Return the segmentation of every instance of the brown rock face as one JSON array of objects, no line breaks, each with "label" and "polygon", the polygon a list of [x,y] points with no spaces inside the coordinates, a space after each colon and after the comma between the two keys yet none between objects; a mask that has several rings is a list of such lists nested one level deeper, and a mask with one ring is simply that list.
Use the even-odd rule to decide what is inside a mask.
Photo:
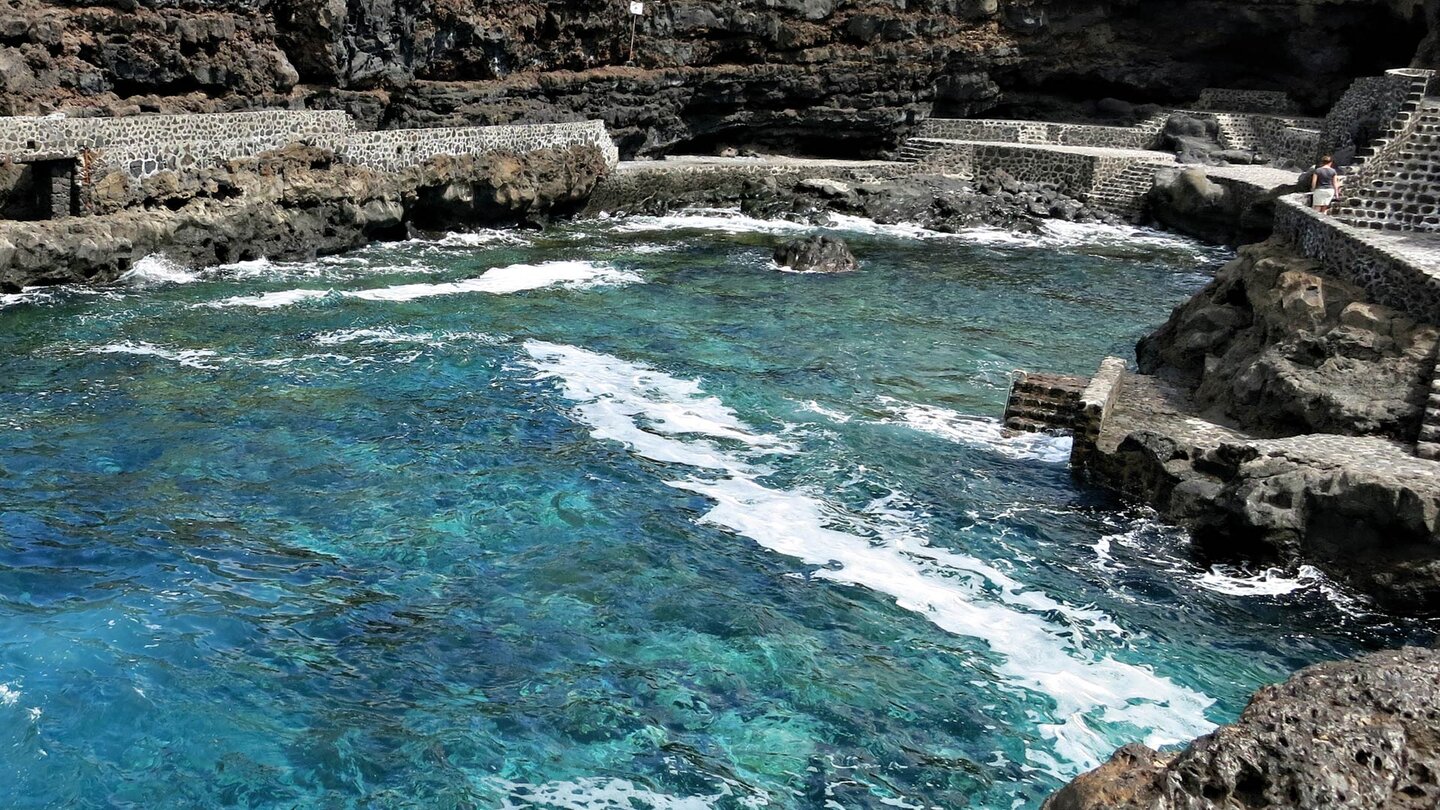
[{"label": "brown rock face", "polygon": [[1137,744],[1121,748],[1107,764],[1078,778],[1047,800],[1043,810],[1184,810],[1206,808],[1261,810],[1292,808],[1428,810],[1440,804],[1440,650],[1409,648],[1305,668],[1284,683],[1259,690],[1237,722],[1195,741],[1177,755],[1162,755]]},{"label": "brown rock face", "polygon": [[1220,270],[1209,286],[1175,311],[1165,325],[1141,342],[1137,350],[1141,371],[1195,385],[1195,404],[1217,417],[1263,435],[1283,436],[1314,432],[1386,436],[1403,441],[1414,441],[1427,392],[1433,354],[1439,332],[1432,326],[1418,323],[1384,306],[1368,304],[1362,291],[1340,280],[1321,275],[1314,261],[1292,256],[1279,245],[1268,243],[1242,249],[1241,257]]},{"label": "brown rock face", "polygon": [[1191,100],[1205,85],[1279,87],[1315,108],[1332,101],[1351,78],[1409,62],[1427,27],[1401,0],[1287,0],[1259,5],[1243,0],[1184,0],[1180,2],[1017,0],[662,0],[637,21],[633,59],[627,4],[614,0],[575,0],[545,3],[486,0],[8,0],[0,9],[0,114],[31,114],[61,109],[118,112],[241,109],[277,105],[343,107],[375,127],[605,118],[628,155],[753,145],[792,152],[855,156],[888,149],[923,114],[969,115],[1006,103],[1002,111],[1104,117],[1092,101],[1105,96],[1162,102]]}]

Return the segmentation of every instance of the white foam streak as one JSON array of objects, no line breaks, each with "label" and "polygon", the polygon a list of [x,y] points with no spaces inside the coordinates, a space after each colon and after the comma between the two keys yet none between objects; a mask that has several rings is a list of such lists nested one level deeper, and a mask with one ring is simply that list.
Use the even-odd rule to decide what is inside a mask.
[{"label": "white foam streak", "polygon": [[602,264],[580,261],[552,261],[536,265],[520,264],[494,268],[475,278],[454,282],[409,284],[373,289],[343,291],[304,289],[288,290],[253,296],[239,296],[212,302],[209,306],[222,308],[243,306],[266,309],[281,307],[332,296],[360,300],[402,302],[424,298],[477,292],[493,294],[506,294],[553,286],[577,289],[633,283],[644,280],[637,274]]},{"label": "white foam streak", "polygon": [[39,304],[53,300],[54,296],[52,292],[41,288],[30,287],[22,289],[20,293],[0,293],[0,309],[21,304]]},{"label": "white foam streak", "polygon": [[709,810],[719,801],[733,793],[727,785],[721,785],[721,793],[705,796],[679,797],[657,792],[622,779],[588,777],[571,780],[558,780],[536,785],[512,781],[497,777],[488,777],[486,782],[510,794],[502,800],[501,808],[544,808],[551,810],[633,810],[638,807],[653,810]]},{"label": "white foam streak", "polygon": [[122,354],[158,357],[176,362],[181,365],[200,369],[213,370],[219,367],[214,362],[218,356],[215,351],[206,349],[194,349],[184,350],[170,349],[154,345],[147,342],[135,342],[128,341],[87,349],[88,353],[103,354]]},{"label": "white foam streak", "polygon": [[1311,566],[1300,566],[1294,576],[1287,576],[1278,568],[1269,568],[1256,574],[1248,574],[1228,566],[1216,565],[1198,578],[1197,584],[1208,590],[1229,595],[1248,596],[1276,596],[1288,594],[1314,586],[1322,580],[1321,572]]},{"label": "white foam streak", "polygon": [[331,290],[296,289],[273,292],[250,296],[236,296],[209,303],[208,306],[217,308],[246,307],[261,309],[271,309],[289,306],[306,301],[322,299],[333,294]]},{"label": "white foam streak", "polygon": [[1071,437],[1025,432],[1009,432],[998,420],[961,414],[942,407],[902,402],[888,397],[881,399],[881,403],[888,408],[892,416],[880,421],[901,424],[954,442],[987,448],[1009,458],[1020,460],[1034,460],[1049,463],[1064,463],[1068,461],[1073,443]]},{"label": "white foam streak", "polygon": [[135,262],[129,271],[120,276],[119,280],[130,285],[143,288],[167,284],[186,284],[200,281],[200,274],[166,257],[158,255],[148,255]]},{"label": "white foam streak", "polygon": [[[654,369],[574,347],[532,342],[524,346],[540,375],[557,378],[577,417],[597,438],[618,440],[645,458],[700,469],[668,485],[705,496],[716,504],[700,519],[749,538],[767,549],[818,567],[812,576],[871,589],[949,632],[982,640],[1002,659],[998,671],[1009,684],[1049,696],[1055,709],[1036,719],[1054,751],[1031,751],[1033,763],[1063,777],[1097,764],[1117,743],[1106,737],[1098,722],[1128,724],[1153,746],[1188,739],[1212,727],[1203,714],[1212,700],[1141,667],[1086,650],[1081,629],[1118,633],[1120,629],[1099,610],[1071,607],[1021,583],[983,560],[929,546],[914,530],[914,519],[888,513],[881,522],[848,512],[806,489],[781,490],[765,485],[749,454],[766,453],[779,441],[749,429],[719,399],[704,394],[697,382],[677,379]],[[716,443],[741,441],[739,452]],[[1069,621],[1055,624],[1057,614]]]}]

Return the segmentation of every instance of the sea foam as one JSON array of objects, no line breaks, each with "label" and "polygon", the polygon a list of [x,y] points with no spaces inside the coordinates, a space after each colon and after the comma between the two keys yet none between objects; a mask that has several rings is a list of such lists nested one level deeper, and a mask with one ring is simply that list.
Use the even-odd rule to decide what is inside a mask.
[{"label": "sea foam", "polygon": [[[706,496],[715,505],[699,519],[748,538],[767,549],[816,567],[809,576],[867,588],[922,616],[947,632],[983,640],[1001,660],[997,671],[1009,686],[1048,696],[1055,708],[1034,720],[1050,741],[1049,749],[1029,751],[1032,764],[1063,778],[1096,765],[1118,742],[1106,734],[1108,723],[1126,726],[1152,746],[1187,740],[1213,727],[1204,714],[1213,700],[1139,665],[1126,663],[1087,647],[1079,626],[1100,633],[1119,629],[1100,611],[1070,606],[1016,580],[979,558],[932,547],[920,536],[916,519],[876,520],[844,509],[810,488],[779,489],[763,483],[766,458],[790,448],[779,439],[748,427],[718,398],[705,394],[697,382],[675,378],[657,369],[575,347],[532,341],[524,345],[528,361],[541,378],[554,378],[572,406],[572,414],[598,438],[622,442],[633,454],[662,464],[683,466],[667,485]],[[1057,613],[1069,621],[1055,623]]]},{"label": "sea foam", "polygon": [[455,282],[421,283],[348,291],[305,289],[286,290],[251,296],[236,296],[211,303],[207,306],[226,308],[231,307],[276,308],[330,297],[374,301],[404,302],[429,297],[472,293],[507,294],[553,286],[577,289],[633,283],[643,280],[638,274],[603,264],[581,261],[553,261],[539,264],[519,264],[490,269],[478,277]]}]

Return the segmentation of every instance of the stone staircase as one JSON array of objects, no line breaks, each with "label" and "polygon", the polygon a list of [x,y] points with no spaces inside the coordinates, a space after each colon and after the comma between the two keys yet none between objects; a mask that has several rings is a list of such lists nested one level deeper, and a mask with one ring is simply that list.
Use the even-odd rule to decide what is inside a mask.
[{"label": "stone staircase", "polygon": [[1155,171],[1163,165],[1157,162],[1140,161],[1132,163],[1119,172],[1100,182],[1087,197],[1086,202],[1095,207],[1101,208],[1129,220],[1135,220],[1143,214],[1146,196],[1153,186]]},{"label": "stone staircase", "polygon": [[1440,460],[1440,362],[1433,373],[1415,451],[1418,457],[1430,460]]},{"label": "stone staircase", "polygon": [[913,137],[906,140],[900,147],[895,156],[895,160],[900,162],[916,164],[925,162],[944,146],[939,140],[914,138]]},{"label": "stone staircase", "polygon": [[1404,133],[1399,139],[1390,143],[1376,143],[1383,151],[1379,159],[1371,161],[1344,186],[1342,199],[1334,209],[1335,215],[1350,224],[1361,227],[1407,231],[1440,231],[1440,98],[1426,97],[1420,100],[1405,122]]},{"label": "stone staircase", "polygon": [[1003,419],[1004,427],[1014,431],[1055,433],[1072,431],[1079,412],[1081,395],[1089,381],[1084,377],[1035,372],[1015,371],[1012,377],[1012,382]]}]

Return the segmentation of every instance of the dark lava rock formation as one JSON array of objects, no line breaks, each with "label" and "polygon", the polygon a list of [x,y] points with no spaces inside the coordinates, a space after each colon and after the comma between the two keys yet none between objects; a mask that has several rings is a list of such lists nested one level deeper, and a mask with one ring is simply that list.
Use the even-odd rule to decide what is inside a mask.
[{"label": "dark lava rock formation", "polygon": [[860,265],[843,240],[824,235],[817,235],[787,242],[778,246],[773,253],[774,261],[782,267],[787,267],[797,272],[814,273],[834,273],[855,271]]},{"label": "dark lava rock formation", "polygon": [[1227,810],[1278,810],[1291,808],[1428,810],[1440,805],[1440,650],[1409,648],[1304,668],[1284,683],[1259,690],[1237,722],[1198,739],[1177,754],[1162,754],[1141,745],[1127,745],[1099,768],[1076,779],[1045,802],[1044,810],[1188,810],[1192,808],[1223,808]]},{"label": "dark lava rock formation", "polygon": [[[0,8],[0,113],[202,111],[281,106],[345,108],[371,127],[527,122],[604,118],[626,155],[715,151],[724,146],[759,145],[776,151],[853,157],[890,149],[923,114],[966,115],[994,108],[997,113],[1105,117],[1128,101],[1182,103],[1208,85],[1286,90],[1314,111],[1334,100],[1350,79],[1409,62],[1435,16],[1410,0],[1287,0],[1258,4],[1244,0],[807,0],[669,0],[647,4],[631,59],[627,4],[616,0],[537,2],[489,0],[7,0]],[[1118,96],[1103,110],[1092,100]]]}]

